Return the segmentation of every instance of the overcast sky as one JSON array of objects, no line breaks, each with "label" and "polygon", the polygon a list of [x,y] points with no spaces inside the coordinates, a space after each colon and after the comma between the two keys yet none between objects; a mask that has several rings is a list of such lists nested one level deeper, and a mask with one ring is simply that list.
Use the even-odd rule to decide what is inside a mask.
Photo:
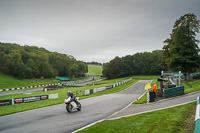
[{"label": "overcast sky", "polygon": [[[153,50],[162,49],[164,44],[163,41],[169,37],[176,19],[178,19],[185,14],[190,13],[194,13],[199,21],[200,17],[200,0],[0,0],[0,42],[16,43],[22,45],[28,45],[42,47],[50,51],[73,55],[77,60],[81,60],[86,62],[95,61],[102,63],[108,62],[116,56],[123,57],[121,56],[132,55],[138,52],[152,52]],[[200,39],[199,33],[196,39]]]}]

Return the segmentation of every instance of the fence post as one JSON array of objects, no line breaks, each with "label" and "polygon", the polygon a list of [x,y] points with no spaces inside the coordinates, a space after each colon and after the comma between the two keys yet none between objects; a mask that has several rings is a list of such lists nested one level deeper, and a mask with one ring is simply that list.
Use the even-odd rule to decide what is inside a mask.
[{"label": "fence post", "polygon": [[195,121],[195,133],[199,133],[200,131],[200,111],[199,113],[200,109],[200,103],[199,99],[200,100],[198,95],[197,100],[196,112]]}]

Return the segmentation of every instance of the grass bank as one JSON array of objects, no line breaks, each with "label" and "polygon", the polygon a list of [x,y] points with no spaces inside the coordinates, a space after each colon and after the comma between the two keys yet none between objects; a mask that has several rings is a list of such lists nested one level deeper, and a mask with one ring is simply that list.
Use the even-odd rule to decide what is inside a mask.
[{"label": "grass bank", "polygon": [[88,73],[92,75],[102,75],[103,66],[93,65],[88,65]]},{"label": "grass bank", "polygon": [[123,118],[116,120],[111,120],[98,123],[90,127],[78,132],[79,133],[94,133],[92,132],[99,133],[111,133],[115,132],[126,133],[124,132],[133,133],[131,132],[138,133],[144,132],[147,133],[161,133],[159,132],[165,133],[180,132],[185,133],[189,133],[194,132],[194,120],[196,108],[196,102],[172,108],[156,111],[150,113],[146,113],[129,117]]},{"label": "grass bank", "polygon": [[183,85],[185,86],[185,93],[190,93],[196,91],[200,91],[200,80],[195,80],[191,81],[187,82],[189,81],[184,81],[180,84]]},{"label": "grass bank", "polygon": [[47,78],[41,79],[22,79],[22,80],[14,78],[15,77],[8,76],[0,73],[0,89],[7,89],[14,88],[23,87],[37,85],[44,84],[53,83],[57,83],[61,81],[54,79],[45,79]]}]

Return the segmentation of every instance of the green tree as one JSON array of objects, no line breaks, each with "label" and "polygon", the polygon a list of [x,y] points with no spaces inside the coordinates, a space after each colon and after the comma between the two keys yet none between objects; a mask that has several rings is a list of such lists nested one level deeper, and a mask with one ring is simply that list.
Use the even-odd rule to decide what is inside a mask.
[{"label": "green tree", "polygon": [[103,71],[103,75],[108,78],[111,79],[117,78],[121,76],[120,74],[121,64],[121,59],[118,57],[116,57],[108,63],[102,68],[104,68]]},{"label": "green tree", "polygon": [[183,16],[180,17],[175,23],[172,31],[171,38],[168,39],[164,41],[166,44],[163,48],[163,60],[162,64],[163,66],[167,66],[170,70],[174,71],[178,71],[181,70],[185,75],[195,71],[199,68],[200,61],[198,44],[196,44],[200,41],[195,38],[197,33],[199,33],[200,25],[200,20],[197,20],[196,16],[193,14],[188,13]]},{"label": "green tree", "polygon": [[70,68],[70,77],[74,77],[73,78],[78,76],[78,65],[77,64],[73,64]]},{"label": "green tree", "polygon": [[124,57],[122,57],[121,62],[120,76],[124,77],[122,76],[128,76],[133,75],[134,69],[133,60],[133,56],[129,55],[128,55]]},{"label": "green tree", "polygon": [[146,75],[150,74],[151,64],[152,62],[151,57],[151,53],[149,52],[145,52],[143,53],[137,53],[133,55],[133,59],[134,69],[135,72],[134,73],[138,75]]},{"label": "green tree", "polygon": [[150,60],[151,58],[151,65],[149,66],[150,70],[149,69],[150,73],[149,74],[154,75],[158,75],[162,72],[160,71],[165,71],[166,70],[164,66],[163,68],[161,65],[162,60],[162,56],[161,56],[163,52],[161,51],[163,50],[156,50],[152,52],[151,55]]},{"label": "green tree", "polygon": [[37,76],[38,75],[39,75],[38,67],[36,65],[33,60],[34,59],[28,59],[26,66],[25,77],[26,78],[33,78]]},{"label": "green tree", "polygon": [[70,61],[68,56],[64,54],[55,53],[51,53],[49,56],[49,62],[53,67],[56,72],[57,70],[58,75],[61,76],[69,76]]},{"label": "green tree", "polygon": [[86,72],[87,74],[88,70],[86,63],[82,62],[83,61],[78,61],[78,75],[80,76],[84,76]]},{"label": "green tree", "polygon": [[108,78],[109,76],[109,63],[104,63],[103,66],[103,68],[102,72],[103,76]]},{"label": "green tree", "polygon": [[41,78],[42,76],[46,78],[47,77],[48,78],[52,78],[56,76],[54,72],[55,72],[52,67],[48,62],[43,62],[45,63],[40,64],[39,68],[40,72],[39,76],[40,75]]},{"label": "green tree", "polygon": [[171,39],[167,38],[169,39],[167,39],[163,42],[167,44],[165,45],[164,45],[162,49],[163,51],[162,50],[162,54],[161,67],[162,65],[165,69],[169,69],[170,54],[169,51],[170,49]]},{"label": "green tree", "polygon": [[9,73],[10,75],[14,75],[15,77],[22,78],[24,77],[25,71],[24,73],[25,66],[21,58],[21,54],[19,53],[10,53],[9,56],[10,60],[10,64],[9,69],[10,70]]}]

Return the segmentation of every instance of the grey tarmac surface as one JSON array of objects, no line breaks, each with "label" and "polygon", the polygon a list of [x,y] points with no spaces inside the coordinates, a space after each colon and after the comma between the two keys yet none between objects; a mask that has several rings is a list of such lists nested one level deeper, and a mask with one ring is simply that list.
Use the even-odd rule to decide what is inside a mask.
[{"label": "grey tarmac surface", "polygon": [[82,111],[76,111],[72,113],[68,113],[65,108],[65,103],[61,104],[32,110],[18,113],[0,117],[0,132],[3,133],[34,133],[32,132],[42,133],[46,132],[51,133],[66,133],[74,131],[80,128],[99,120],[104,119],[109,116],[125,107],[145,92],[144,87],[146,83],[150,83],[150,80],[141,80],[136,83],[130,87],[125,90],[118,93],[99,96],[86,99],[79,101],[82,105]]},{"label": "grey tarmac surface", "polygon": [[38,91],[43,91],[43,88],[36,88],[34,89],[25,89],[13,91],[8,91],[2,92],[1,91],[0,96],[9,95],[22,93],[26,93]]},{"label": "grey tarmac surface", "polygon": [[123,117],[127,117],[139,114],[155,111],[177,106],[185,104],[192,102],[195,102],[198,96],[200,96],[200,91],[196,91],[198,92],[195,92],[178,96],[176,97],[168,98],[154,102],[145,104],[134,104],[130,106],[124,110],[114,115],[107,117],[107,120],[118,119]]}]

